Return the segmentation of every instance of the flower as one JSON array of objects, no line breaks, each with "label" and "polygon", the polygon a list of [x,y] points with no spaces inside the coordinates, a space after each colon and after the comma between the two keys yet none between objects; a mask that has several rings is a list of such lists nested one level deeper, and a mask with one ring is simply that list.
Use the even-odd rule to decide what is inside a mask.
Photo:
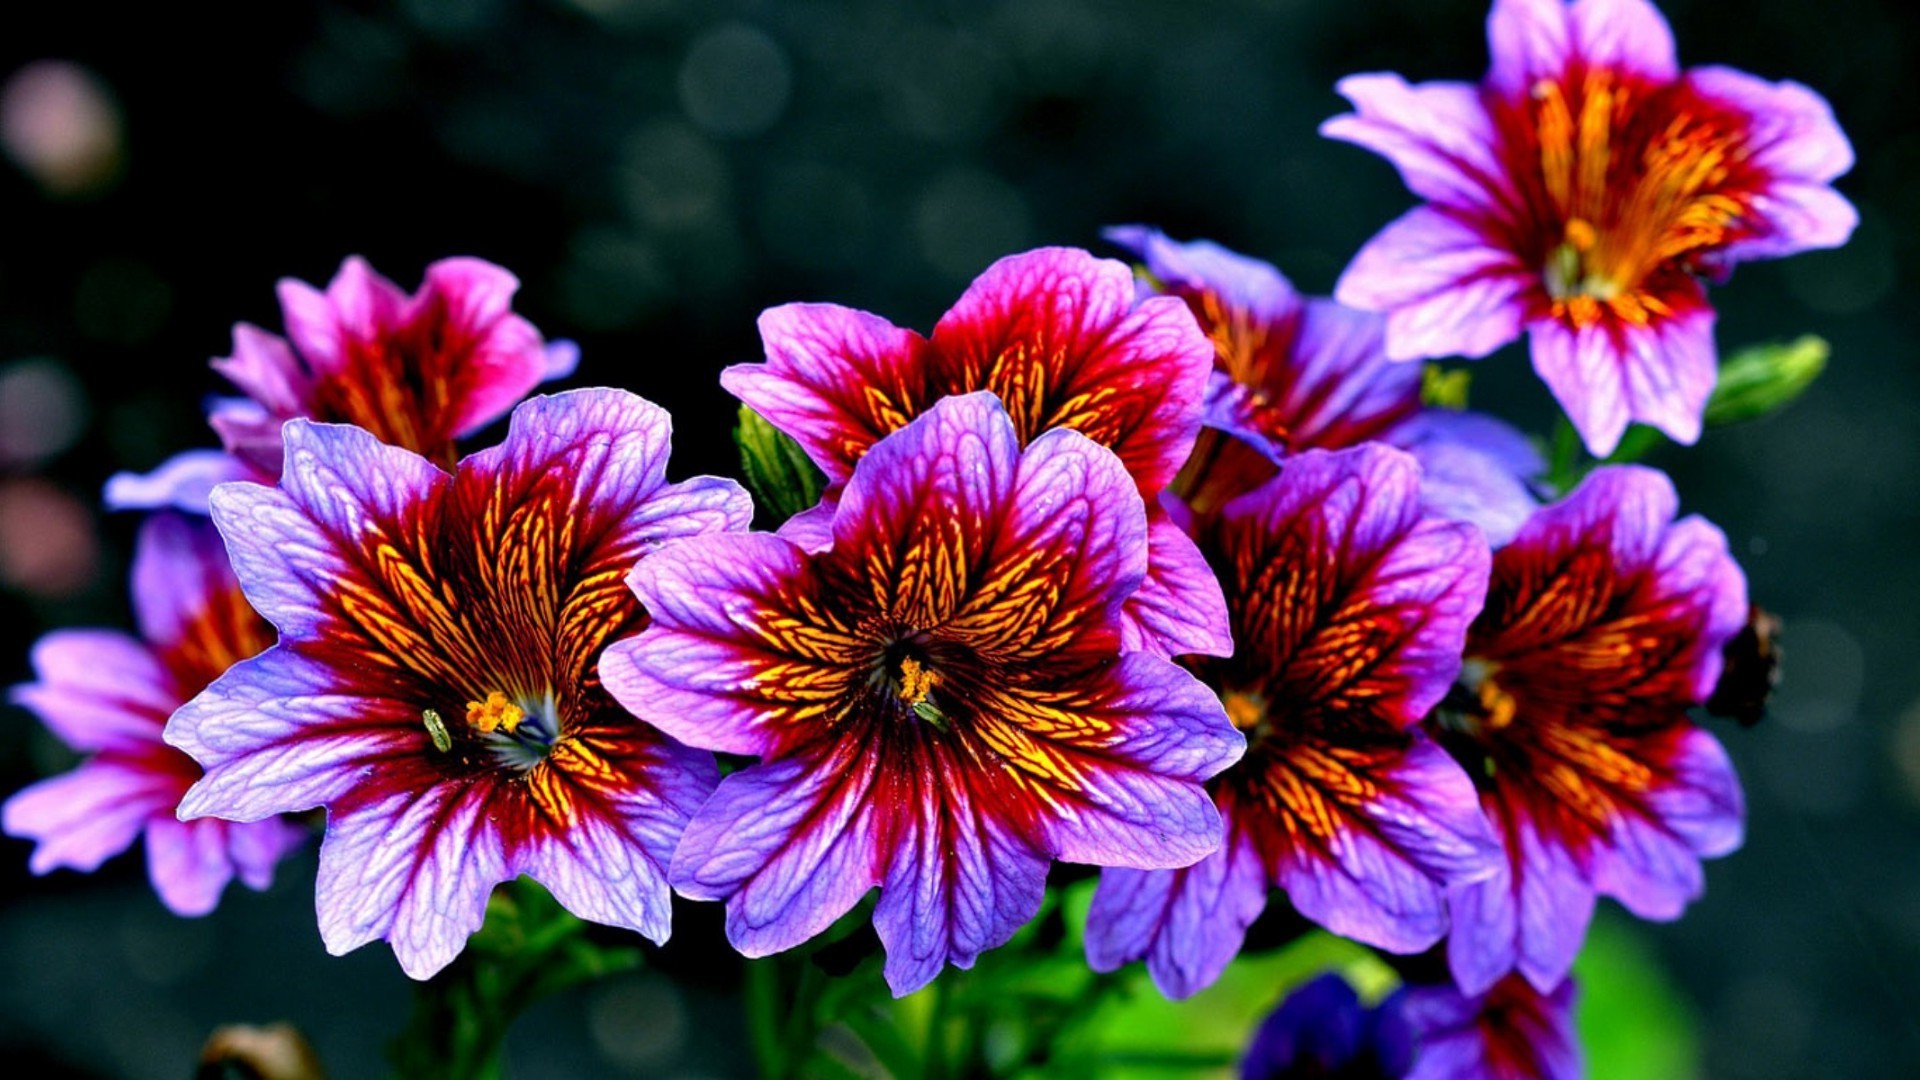
[{"label": "flower", "polygon": [[1526,979],[1509,975],[1481,994],[1468,995],[1451,986],[1417,986],[1405,990],[1401,1010],[1418,1046],[1413,1069],[1405,1080],[1577,1080],[1585,1074],[1574,1026],[1575,983],[1566,978],[1549,992],[1538,991]]},{"label": "flower", "polygon": [[222,485],[210,502],[248,598],[280,631],[280,644],[232,670],[174,714],[165,736],[207,769],[180,806],[182,816],[220,815],[244,821],[323,805],[329,814],[316,885],[321,936],[335,955],[386,937],[408,975],[425,979],[450,961],[480,924],[493,885],[526,873],[575,915],[665,940],[670,922],[665,867],[684,825],[718,780],[712,756],[683,747],[621,709],[602,689],[594,668],[604,642],[644,625],[645,615],[621,582],[634,564],[668,539],[746,527],[751,505],[737,484],[708,477],[666,484],[670,421],[664,410],[622,391],[597,389],[534,398],[515,409],[504,443],[463,459],[453,475],[356,427],[295,420],[285,425],[286,467],[280,486]]},{"label": "flower", "polygon": [[825,544],[833,500],[865,452],[945,397],[988,389],[1003,400],[1023,444],[1056,427],[1070,427],[1117,453],[1150,508],[1149,576],[1125,606],[1127,645],[1164,654],[1231,652],[1218,591],[1193,548],[1156,502],[1194,446],[1213,350],[1182,303],[1172,298],[1137,299],[1127,266],[1071,248],[1045,248],[1001,259],[976,279],[926,338],[867,313],[828,304],[792,304],[769,309],[758,320],[768,362],[728,367],[721,384],[797,442],[827,475],[828,499],[817,513],[794,519],[782,533],[809,545]]},{"label": "flower", "polygon": [[688,744],[762,759],[726,778],[692,822],[673,861],[672,882],[685,896],[726,901],[728,939],[748,957],[778,952],[818,934],[879,885],[874,917],[892,990],[903,995],[1004,941],[1040,907],[1049,860],[1146,867],[1189,865],[1219,845],[1220,819],[1200,784],[1237,758],[1245,745],[1210,691],[1173,663],[1145,652],[1123,652],[1119,609],[1146,573],[1147,514],[1121,458],[1071,429],[1057,428],[1026,442],[1009,410],[990,393],[948,397],[868,449],[852,472],[831,519],[831,546],[813,551],[779,535],[710,536],[669,547],[639,565],[630,582],[654,620],[642,634],[609,647],[601,669],[610,692]]},{"label": "flower", "polygon": [[1495,872],[1500,850],[1480,813],[1472,781],[1446,753],[1417,728],[1420,720],[1446,693],[1458,671],[1467,626],[1479,609],[1490,563],[1486,542],[1471,525],[1439,521],[1420,509],[1418,466],[1408,455],[1376,443],[1341,452],[1309,451],[1289,459],[1275,481],[1232,502],[1201,528],[1201,546],[1225,586],[1237,649],[1228,661],[1196,660],[1192,666],[1221,696],[1228,714],[1249,737],[1249,753],[1212,786],[1227,832],[1220,849],[1189,868],[1104,871],[1087,920],[1089,964],[1102,972],[1143,956],[1156,983],[1169,997],[1185,997],[1210,984],[1233,958],[1275,884],[1285,890],[1300,913],[1336,932],[1396,952],[1420,952],[1446,932],[1446,889]]},{"label": "flower", "polygon": [[1262,1021],[1240,1066],[1241,1080],[1402,1080],[1413,1065],[1415,1048],[1413,1034],[1404,1015],[1404,993],[1395,993],[1369,1010],[1342,976],[1328,971],[1292,991],[1282,1004]]},{"label": "flower", "polygon": [[1387,313],[1387,353],[1396,360],[1459,354],[1479,358],[1529,330],[1533,363],[1596,457],[1611,453],[1630,420],[1653,424],[1681,443],[1694,443],[1716,374],[1713,318],[1698,275],[1723,277],[1736,262],[1844,244],[1857,222],[1856,210],[1829,185],[1852,166],[1853,152],[1822,97],[1796,82],[1771,83],[1721,66],[1678,70],[1670,30],[1647,0],[1495,0],[1488,23],[1492,68],[1479,85],[1443,81],[1410,85],[1391,73],[1350,76],[1338,85],[1356,111],[1326,121],[1321,132],[1385,155],[1424,204],[1392,223],[1364,247],[1342,277],[1334,295],[1349,306]]},{"label": "flower", "polygon": [[1744,579],[1719,530],[1697,516],[1674,521],[1678,499],[1668,478],[1648,468],[1619,466],[1597,469],[1564,500],[1541,510],[1495,558],[1486,607],[1469,631],[1462,680],[1467,700],[1437,712],[1436,728],[1480,786],[1481,802],[1508,851],[1499,874],[1453,891],[1449,959],[1456,980],[1467,993],[1478,993],[1515,968],[1544,992],[1564,978],[1585,934],[1597,895],[1610,895],[1644,919],[1674,919],[1704,887],[1699,859],[1727,854],[1741,844],[1743,808],[1739,782],[1721,745],[1687,718],[1687,709],[1707,699],[1722,672],[1722,648],[1745,624],[1748,611]]},{"label": "flower", "polygon": [[168,715],[234,664],[271,646],[272,630],[245,602],[214,528],[174,514],[157,514],[143,523],[136,545],[131,589],[140,638],[112,630],[57,630],[34,646],[32,662],[38,681],[13,688],[13,701],[31,710],[70,748],[92,755],[70,773],[36,783],[9,798],[0,814],[5,833],[37,841],[29,866],[38,875],[62,866],[89,872],[145,835],[150,880],[163,903],[180,916],[202,916],[214,908],[227,883],[236,876],[254,890],[268,887],[277,861],[304,840],[306,830],[279,816],[244,825],[210,819],[183,823],[174,815],[177,805],[201,772],[191,759],[161,741]]},{"label": "flower", "polygon": [[357,424],[385,442],[422,454],[444,468],[454,465],[455,441],[495,421],[541,382],[571,373],[578,351],[570,342],[543,343],[539,331],[508,308],[519,281],[502,267],[474,258],[447,258],[428,267],[422,287],[410,298],[358,257],[348,257],[323,293],[296,279],[283,279],[277,286],[289,340],[244,323],[234,326],[232,356],[214,361],[212,366],[248,396],[215,400],[209,419],[224,443],[224,451],[185,451],[145,476],[123,473],[109,480],[105,499],[116,508],[171,506],[202,513],[213,485],[234,479],[273,483],[282,472],[281,424],[295,418]]},{"label": "flower", "polygon": [[1142,286],[1184,298],[1216,347],[1201,436],[1173,489],[1203,514],[1269,480],[1287,455],[1309,449],[1341,449],[1379,440],[1409,451],[1422,463],[1422,500],[1445,517],[1473,522],[1497,545],[1505,543],[1536,504],[1528,484],[1546,470],[1542,458],[1522,434],[1490,416],[1423,406],[1421,368],[1386,359],[1384,317],[1323,299],[1301,297],[1277,268],[1206,241],[1178,243],[1145,226],[1107,229],[1106,237],[1144,260]]}]

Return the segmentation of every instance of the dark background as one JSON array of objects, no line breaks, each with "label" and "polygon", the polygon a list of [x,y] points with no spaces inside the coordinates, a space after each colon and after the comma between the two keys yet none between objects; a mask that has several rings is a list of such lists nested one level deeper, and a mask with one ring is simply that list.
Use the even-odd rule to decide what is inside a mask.
[{"label": "dark background", "polygon": [[[1316,136],[1341,74],[1390,69],[1414,78],[1478,78],[1487,63],[1479,0],[1233,3],[694,3],[689,0],[413,0],[404,4],[10,5],[0,19],[0,80],[39,58],[77,60],[109,88],[124,125],[118,174],[86,194],[49,194],[23,168],[0,166],[0,424],[71,429],[0,461],[0,685],[27,679],[26,648],[48,627],[127,624],[123,585],[134,520],[97,511],[103,478],[212,441],[198,408],[236,319],[279,329],[273,282],[286,275],[320,284],[353,252],[410,290],[433,258],[479,254],[521,275],[520,312],[585,351],[574,385],[616,384],[660,401],[677,417],[675,475],[734,471],[720,366],[757,359],[756,312],[785,300],[837,300],[924,329],[993,257],[1045,243],[1095,247],[1101,225],[1143,220],[1272,259],[1302,287],[1325,293],[1352,251],[1412,201],[1384,161]],[[1712,1077],[1891,1076],[1920,1052],[1920,559],[1920,375],[1910,294],[1920,222],[1920,101],[1911,81],[1920,17],[1893,1],[1667,3],[1684,63],[1720,63],[1809,84],[1829,97],[1861,160],[1838,185],[1862,209],[1862,226],[1846,250],[1745,267],[1716,294],[1722,347],[1816,331],[1834,343],[1832,369],[1790,412],[1655,458],[1676,476],[1686,504],[1724,527],[1760,601],[1787,619],[1787,674],[1773,718],[1751,731],[1721,727],[1751,799],[1746,849],[1709,867],[1709,892],[1680,923],[1646,929],[1693,1009]],[[327,959],[311,918],[312,854],[290,861],[265,896],[234,888],[209,919],[173,919],[149,893],[138,853],[89,876],[26,874],[27,843],[0,839],[0,1055],[112,1075],[177,1077],[213,1023],[287,1017],[309,1028],[338,1076],[368,1075],[407,1002],[407,985],[384,946]],[[662,969],[538,1008],[514,1032],[515,1075],[734,1074],[747,1060],[721,999],[736,975],[711,906],[684,905]],[[1541,430],[1550,404],[1515,348],[1476,367],[1475,401]],[[0,794],[71,763],[23,710],[0,706]]]}]

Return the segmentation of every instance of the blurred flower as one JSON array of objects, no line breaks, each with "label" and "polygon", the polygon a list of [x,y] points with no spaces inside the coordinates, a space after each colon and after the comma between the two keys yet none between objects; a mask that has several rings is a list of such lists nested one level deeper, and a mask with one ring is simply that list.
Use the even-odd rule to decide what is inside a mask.
[{"label": "blurred flower", "polygon": [[1393,161],[1411,191],[1428,201],[1383,230],[1358,254],[1335,289],[1342,303],[1387,314],[1386,349],[1393,359],[1486,354],[1529,330],[1533,363],[1596,456],[1610,454],[1630,421],[1648,422],[1682,443],[1694,443],[1715,377],[1714,315],[1698,276],[1724,277],[1736,262],[1843,244],[1858,221],[1854,208],[1829,185],[1854,163],[1851,148],[1821,96],[1794,82],[1770,83],[1721,66],[1678,70],[1669,26],[1647,0],[1496,0],[1488,22],[1492,67],[1480,85],[1446,82],[1409,85],[1393,74],[1352,75],[1338,85],[1356,111],[1325,122],[1323,133],[1373,150]]},{"label": "blurred flower", "polygon": [[239,479],[272,483],[282,469],[281,427],[295,418],[356,424],[390,445],[413,451],[449,469],[456,458],[455,441],[496,420],[542,381],[569,375],[578,357],[572,342],[544,343],[536,329],[508,308],[519,282],[505,269],[474,258],[448,258],[429,266],[423,286],[410,298],[357,257],[349,257],[324,293],[291,278],[280,281],[278,291],[290,341],[243,323],[235,326],[233,355],[213,361],[213,367],[249,396],[214,401],[209,418],[227,452],[187,451],[144,476],[118,474],[107,485],[106,500],[117,508],[148,508],[164,504],[203,513],[214,484]]},{"label": "blurred flower", "polygon": [[1123,649],[1119,607],[1146,572],[1147,519],[1135,482],[1116,455],[1072,430],[1051,430],[1025,445],[1015,419],[990,393],[946,398],[867,450],[848,478],[831,521],[831,546],[813,552],[777,535],[716,536],[672,546],[640,564],[630,582],[654,621],[639,637],[611,645],[601,666],[609,691],[688,744],[762,759],[726,778],[689,827],[673,862],[673,885],[686,896],[727,901],[728,938],[748,957],[778,952],[818,934],[880,885],[874,917],[892,990],[901,996],[1005,941],[1039,909],[1050,859],[1145,868],[1188,865],[1219,846],[1220,819],[1200,784],[1237,758],[1245,745],[1208,689],[1168,660]]},{"label": "blurred flower", "polygon": [[1190,868],[1105,871],[1086,923],[1089,962],[1102,972],[1144,956],[1157,986],[1170,997],[1185,997],[1212,983],[1235,955],[1277,884],[1301,914],[1340,934],[1399,953],[1432,947],[1446,931],[1446,888],[1495,873],[1501,851],[1479,809],[1472,779],[1416,726],[1458,675],[1464,637],[1485,593],[1489,559],[1487,543],[1471,525],[1441,521],[1420,509],[1417,464],[1404,453],[1375,444],[1332,453],[1312,449],[1289,459],[1276,480],[1228,505],[1200,526],[1201,546],[1225,586],[1237,652],[1226,661],[1195,658],[1190,666],[1222,696],[1229,717],[1249,736],[1249,752],[1212,785],[1227,831],[1221,848]]},{"label": "blurred flower", "polygon": [[1144,259],[1143,287],[1184,298],[1215,345],[1215,366],[1208,387],[1203,432],[1174,489],[1202,514],[1270,479],[1286,455],[1308,449],[1341,449],[1377,439],[1410,451],[1422,462],[1422,499],[1443,516],[1473,522],[1497,545],[1505,543],[1536,504],[1527,484],[1545,471],[1544,461],[1522,434],[1492,417],[1422,405],[1422,367],[1388,361],[1384,343],[1385,318],[1322,299],[1302,297],[1274,267],[1205,241],[1177,244],[1156,230],[1130,225],[1107,230],[1106,237]]},{"label": "blurred flower", "polygon": [[1678,498],[1665,475],[1639,466],[1599,468],[1565,499],[1540,511],[1495,558],[1486,607],[1469,632],[1462,680],[1468,700],[1436,712],[1442,737],[1480,784],[1482,802],[1508,852],[1498,876],[1454,890],[1449,958],[1456,981],[1474,994],[1516,969],[1542,991],[1560,984],[1584,938],[1597,893],[1612,896],[1643,919],[1674,919],[1704,887],[1700,859],[1728,854],[1742,842],[1743,802],[1737,777],[1720,743],[1688,720],[1688,709],[1708,698],[1722,672],[1722,648],[1747,621],[1745,579],[1718,529],[1696,516],[1674,522]]},{"label": "blurred flower", "polygon": [[737,484],[712,478],[665,483],[670,421],[663,410],[620,390],[589,390],[536,398],[516,408],[505,443],[465,458],[453,476],[352,426],[293,421],[286,426],[287,467],[279,489],[240,483],[216,490],[211,507],[248,597],[280,630],[281,644],[236,668],[174,714],[166,736],[208,770],[182,802],[181,815],[258,819],[278,812],[327,807],[316,901],[323,940],[335,955],[386,937],[409,975],[424,979],[449,963],[480,924],[494,884],[526,873],[575,915],[665,940],[670,916],[665,866],[687,820],[718,780],[712,756],[680,746],[622,710],[602,689],[594,669],[603,643],[640,625],[645,616],[621,581],[631,566],[667,539],[746,526],[751,507]]},{"label": "blurred flower", "polygon": [[162,513],[144,522],[137,543],[131,589],[141,638],[110,630],[59,630],[44,636],[31,656],[38,681],[13,688],[13,700],[36,713],[52,732],[74,750],[93,755],[71,772],[33,785],[9,798],[0,814],[6,833],[38,842],[29,865],[37,875],[62,866],[89,873],[144,834],[151,882],[163,902],[178,915],[197,916],[212,911],[227,883],[236,876],[253,889],[267,888],[277,861],[306,837],[303,828],[276,816],[245,825],[210,819],[183,823],[175,817],[176,806],[201,772],[193,761],[160,739],[168,716],[228,669],[272,645],[272,629],[248,606],[211,524]]},{"label": "blurred flower", "polygon": [[791,304],[767,310],[759,320],[768,363],[728,367],[721,384],[801,445],[827,475],[830,492],[821,509],[791,520],[781,533],[809,547],[826,544],[835,496],[869,448],[949,395],[989,390],[1004,402],[1023,444],[1058,426],[1076,430],[1118,454],[1149,506],[1149,576],[1124,609],[1127,646],[1162,653],[1224,655],[1232,650],[1217,587],[1188,539],[1156,502],[1194,446],[1213,350],[1182,303],[1169,297],[1136,301],[1131,274],[1123,264],[1070,248],[1047,248],[1003,258],[978,277],[926,339],[870,314],[828,304]]},{"label": "blurred flower", "polygon": [[1240,1080],[1403,1080],[1414,1061],[1414,1037],[1404,1014],[1404,993],[1395,993],[1371,1010],[1362,1005],[1356,993],[1339,974],[1328,972],[1295,989],[1259,1026],[1240,1066]]},{"label": "blurred flower", "polygon": [[124,132],[121,112],[107,86],[95,74],[76,64],[60,60],[41,60],[22,67],[0,89],[0,145],[48,194],[59,197],[76,197],[96,194],[112,186],[119,177],[124,157]]},{"label": "blurred flower", "polygon": [[1579,1080],[1585,1072],[1574,1024],[1575,984],[1569,977],[1549,992],[1538,991],[1524,978],[1509,975],[1481,994],[1468,995],[1451,986],[1417,986],[1403,992],[1402,1014],[1418,1047],[1413,1069],[1405,1080]]}]

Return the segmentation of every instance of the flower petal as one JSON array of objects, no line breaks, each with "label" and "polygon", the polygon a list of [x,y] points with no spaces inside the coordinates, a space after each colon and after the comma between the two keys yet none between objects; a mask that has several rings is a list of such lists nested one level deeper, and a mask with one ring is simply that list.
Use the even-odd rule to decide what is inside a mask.
[{"label": "flower petal", "polygon": [[[1337,91],[1351,103],[1355,111],[1326,120],[1319,129],[1322,135],[1361,146],[1385,157],[1396,167],[1409,190],[1442,206],[1488,212],[1511,200],[1512,182],[1495,152],[1498,141],[1493,121],[1475,85],[1457,82],[1432,82],[1410,85],[1396,74],[1367,74],[1344,77],[1336,85]],[[1354,303],[1337,293],[1343,303]]]},{"label": "flower petal", "polygon": [[1519,336],[1530,297],[1542,288],[1513,255],[1475,226],[1445,211],[1418,206],[1386,227],[1363,247],[1340,277],[1334,298],[1351,308],[1387,312],[1386,356],[1398,360],[1451,356],[1482,357]]},{"label": "flower petal", "polygon": [[1161,870],[1111,868],[1103,871],[1087,918],[1086,945],[1088,964],[1097,972],[1113,971],[1131,960],[1145,958],[1156,987],[1169,999],[1183,999],[1212,984],[1241,949],[1247,929],[1266,907],[1270,886],[1269,873],[1247,835],[1230,827],[1221,848],[1189,867]]},{"label": "flower petal", "polygon": [[174,456],[149,473],[116,472],[108,481],[103,491],[103,501],[111,510],[149,510],[169,507],[191,513],[207,513],[210,493],[216,485],[237,480],[259,481],[263,478],[249,466],[221,450],[189,450]]},{"label": "flower petal", "polygon": [[138,761],[106,756],[84,762],[72,771],[36,783],[11,796],[0,810],[0,826],[8,835],[37,841],[28,866],[37,875],[62,867],[90,873],[105,860],[127,849],[153,817],[169,814],[189,778],[142,767]]},{"label": "flower petal", "polygon": [[42,637],[32,648],[31,661],[38,681],[11,688],[11,701],[33,711],[47,728],[72,749],[85,753],[114,749],[137,751],[152,745],[170,713],[181,703],[171,676],[150,649],[127,634],[108,630],[57,630]]}]

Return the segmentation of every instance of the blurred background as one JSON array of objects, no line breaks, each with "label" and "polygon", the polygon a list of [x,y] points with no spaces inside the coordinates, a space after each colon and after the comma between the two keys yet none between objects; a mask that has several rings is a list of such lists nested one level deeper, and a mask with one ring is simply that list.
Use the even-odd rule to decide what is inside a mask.
[{"label": "blurred background", "polygon": [[[675,473],[736,472],[720,367],[759,358],[754,315],[785,300],[836,300],[926,330],[977,271],[998,256],[1042,243],[1103,247],[1101,226],[1139,220],[1271,259],[1307,291],[1327,292],[1352,251],[1412,201],[1384,161],[1315,134],[1342,106],[1332,82],[1358,70],[1474,80],[1486,67],[1481,0],[846,2],[695,3],[690,0],[408,0],[404,3],[133,5],[72,2],[9,6],[0,29],[0,686],[27,679],[26,648],[46,628],[130,623],[123,589],[135,520],[100,511],[99,486],[115,469],[148,469],[181,448],[215,445],[198,405],[226,387],[206,368],[240,320],[279,329],[273,282],[286,275],[321,284],[354,252],[409,290],[432,259],[472,253],[520,275],[519,312],[584,349],[574,385],[619,384],[668,405],[677,419]],[[1716,1077],[1889,1077],[1920,1056],[1920,387],[1913,281],[1920,262],[1920,96],[1910,92],[1920,11],[1888,0],[1754,0],[1741,4],[1667,2],[1683,63],[1719,63],[1812,85],[1830,99],[1861,160],[1838,185],[1861,208],[1862,226],[1847,249],[1743,268],[1716,294],[1722,348],[1814,332],[1834,343],[1830,371],[1788,412],[1653,459],[1676,476],[1686,504],[1726,529],[1758,601],[1785,617],[1786,675],[1772,717],[1750,732],[1717,724],[1747,783],[1751,818],[1745,850],[1708,866],[1708,895],[1672,926],[1608,924],[1670,987],[1657,1001],[1681,1048],[1658,1069]],[[328,959],[312,922],[312,854],[288,862],[266,895],[235,888],[208,919],[176,920],[151,896],[138,852],[91,875],[28,876],[26,843],[0,838],[0,1058],[49,1074],[179,1077],[215,1023],[290,1019],[308,1029],[337,1077],[374,1074],[409,992],[385,947]],[[674,942],[646,971],[535,1009],[509,1043],[515,1076],[739,1075],[749,1063],[727,1000],[739,980],[712,905],[682,905]],[[22,709],[0,705],[0,795],[73,761]],[[1517,348],[1476,366],[1475,403],[1541,428],[1550,404]]]}]

